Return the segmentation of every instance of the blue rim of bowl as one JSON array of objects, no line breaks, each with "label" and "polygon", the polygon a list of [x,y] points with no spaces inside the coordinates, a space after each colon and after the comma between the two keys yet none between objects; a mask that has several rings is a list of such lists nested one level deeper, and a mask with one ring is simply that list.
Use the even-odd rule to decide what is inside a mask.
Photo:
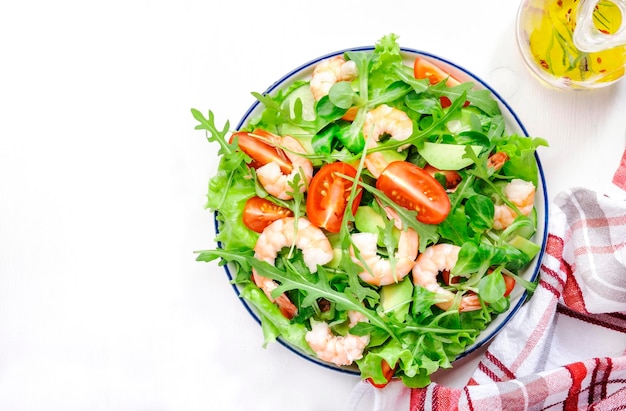
[{"label": "blue rim of bowl", "polygon": [[[529,134],[517,115],[506,101],[490,86],[480,78],[466,69],[450,61],[433,54],[412,48],[401,47],[402,52],[426,57],[430,59],[439,61],[460,71],[470,77],[486,89],[490,91],[500,105],[504,106],[525,136],[529,138]],[[537,163],[543,195],[543,234],[540,251],[535,258],[535,267],[529,281],[534,282],[538,277],[547,242],[549,209],[547,189],[543,170],[539,156],[535,152],[535,158]],[[287,81],[298,74],[325,59],[349,52],[374,51],[373,45],[343,49],[320,56],[301,65],[284,75],[265,90],[262,94],[270,94],[278,89]],[[516,303],[508,310],[504,319],[499,323],[497,327],[481,338],[476,340],[467,350],[457,356],[454,362],[466,357],[491,340],[504,328],[528,299],[528,291],[523,291],[522,295],[518,298]],[[277,341],[283,346],[300,357],[329,369],[340,372],[355,375],[360,375],[357,368],[338,367],[303,353],[279,337]],[[240,295],[240,289],[232,282],[233,277],[226,263],[224,268],[233,289],[247,311],[260,326],[262,321],[253,309]],[[252,114],[260,105],[260,101],[255,101],[244,114],[235,128],[238,130],[244,126]],[[218,211],[214,215],[215,232],[219,233],[219,224],[217,219]],[[218,242],[217,246],[221,248],[222,243]]]}]

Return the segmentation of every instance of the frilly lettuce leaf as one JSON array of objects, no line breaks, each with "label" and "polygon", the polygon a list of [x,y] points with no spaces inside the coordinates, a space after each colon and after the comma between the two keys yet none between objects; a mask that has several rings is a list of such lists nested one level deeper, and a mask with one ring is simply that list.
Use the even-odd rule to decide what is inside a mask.
[{"label": "frilly lettuce leaf", "polygon": [[[223,198],[222,204],[216,215],[219,225],[218,232],[216,236],[216,240],[224,243],[228,249],[245,248],[254,248],[259,234],[247,228],[243,223],[242,217],[246,201],[255,194],[255,186],[253,181],[239,178],[232,181],[228,186],[228,191]],[[212,197],[219,197],[226,188],[226,185],[222,184],[217,180],[213,179],[209,185],[209,192],[207,195],[210,204]]]},{"label": "frilly lettuce leaf", "polygon": [[240,296],[252,304],[261,316],[263,327],[264,341],[264,346],[276,340],[279,336],[286,341],[303,351],[309,354],[314,354],[305,339],[307,328],[301,324],[293,323],[281,314],[280,309],[268,299],[266,295],[257,287],[250,283],[241,290]]}]

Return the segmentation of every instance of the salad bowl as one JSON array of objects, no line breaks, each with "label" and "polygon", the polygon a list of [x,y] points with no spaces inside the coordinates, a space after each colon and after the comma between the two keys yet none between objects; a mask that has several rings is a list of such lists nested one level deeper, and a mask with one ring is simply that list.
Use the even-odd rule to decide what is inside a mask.
[{"label": "salad bowl", "polygon": [[[513,110],[499,94],[485,82],[468,70],[450,61],[423,51],[402,47],[400,53],[406,65],[412,65],[417,57],[434,64],[461,82],[472,82],[475,90],[488,90],[492,98],[497,102],[506,126],[507,134],[529,137],[527,130]],[[534,153],[538,170],[538,181],[534,201],[536,228],[531,240],[539,247],[531,262],[518,272],[518,276],[531,284],[537,280],[547,238],[548,216],[548,207],[545,178],[538,155]],[[468,356],[486,344],[499,333],[515,315],[531,294],[524,286],[517,283],[509,295],[510,303],[507,309],[496,316],[471,344],[467,345],[451,362],[454,369],[454,362]],[[316,65],[322,61],[351,52],[366,52],[374,50],[373,45],[340,50],[320,56],[305,63],[281,77],[261,94],[272,96],[282,92],[303,81],[309,80]],[[355,365],[336,365],[330,362],[323,361],[278,336],[277,341],[298,356],[326,368],[345,373],[359,375],[361,370]],[[244,114],[236,126],[236,130],[243,129],[261,115],[265,106],[257,100]],[[241,295],[242,287],[237,284],[234,265],[230,262],[223,266],[236,294]],[[248,299],[240,298],[242,304],[252,317],[262,326],[263,315]],[[215,210],[215,226],[216,234],[220,232],[219,210]]]}]

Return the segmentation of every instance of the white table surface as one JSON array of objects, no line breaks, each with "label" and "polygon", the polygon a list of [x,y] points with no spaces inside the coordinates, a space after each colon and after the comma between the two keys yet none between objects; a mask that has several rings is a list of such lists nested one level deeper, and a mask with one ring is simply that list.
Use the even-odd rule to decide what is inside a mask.
[{"label": "white table surface", "polygon": [[24,1],[0,0],[0,410],[339,410],[358,378],[313,365],[277,344],[263,348],[261,330],[243,308],[218,265],[195,262],[194,250],[213,247],[212,215],[203,208],[208,179],[216,169],[215,149],[195,127],[189,108],[214,111],[220,124],[228,120],[234,125],[253,101],[250,91],[262,91],[283,74],[316,56],[347,47],[370,45],[385,33],[398,33],[401,45],[434,53],[467,68],[486,81],[508,101],[532,135],[546,138],[552,147],[539,149],[551,198],[565,188],[579,185],[606,191],[624,148],[626,129],[626,82],[592,93],[559,92],[543,87],[525,70],[516,46],[514,26],[518,0],[366,1],[358,2],[237,1]]}]

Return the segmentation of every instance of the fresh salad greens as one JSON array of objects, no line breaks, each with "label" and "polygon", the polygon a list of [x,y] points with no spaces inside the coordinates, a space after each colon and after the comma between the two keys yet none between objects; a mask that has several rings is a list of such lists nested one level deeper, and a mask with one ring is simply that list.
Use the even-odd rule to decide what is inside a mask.
[{"label": "fresh salad greens", "polygon": [[[544,139],[508,134],[497,102],[487,89],[475,89],[472,82],[461,82],[426,61],[408,62],[393,33],[380,39],[372,50],[346,51],[341,57],[355,75],[332,81],[324,95],[315,99],[311,91],[320,85],[309,80],[297,81],[271,94],[253,93],[262,108],[239,130],[231,130],[229,122],[218,128],[212,111],[206,116],[194,108],[192,114],[210,142],[219,144],[219,169],[209,182],[207,208],[216,212],[219,229],[216,238],[219,248],[198,252],[197,260],[228,262],[241,295],[260,315],[266,344],[280,338],[313,357],[320,352],[308,341],[314,327],[325,322],[339,348],[349,338],[361,337],[363,344],[353,361],[363,378],[381,387],[393,376],[411,388],[428,385],[433,371],[451,366],[452,361],[466,349],[498,314],[507,311],[510,305],[508,294],[515,283],[531,292],[536,285],[518,276],[541,249],[533,240],[537,227],[537,214],[531,202],[539,180],[535,149],[548,145]],[[436,285],[427,287],[409,272],[396,272],[403,263],[402,236],[413,230],[419,236],[410,265],[436,244],[452,244],[459,255],[453,267],[435,267]],[[295,220],[292,237],[323,234],[321,241],[330,246],[330,256],[311,266],[305,257],[307,246],[322,254],[324,246],[296,244],[295,238],[277,248],[274,262],[258,257],[268,223]],[[384,118],[385,126],[374,138],[370,112],[383,105],[403,120]],[[279,194],[263,178],[261,168],[269,164],[276,166],[275,176],[285,178]],[[371,281],[378,268],[370,267],[368,261],[381,261],[392,269],[390,283]],[[376,254],[370,257],[355,241],[357,233],[372,233]],[[533,189],[520,201],[509,185],[521,181]],[[280,136],[290,136],[300,143],[302,150],[296,150]],[[375,153],[385,167],[378,171],[369,161]],[[287,297],[292,309],[287,313],[279,303],[281,296]],[[461,305],[468,297],[477,303],[469,309]],[[396,129],[408,130],[407,135],[399,139]],[[442,296],[454,296],[443,305]],[[350,322],[356,312],[361,321]],[[310,163],[312,177],[305,171]]]}]

